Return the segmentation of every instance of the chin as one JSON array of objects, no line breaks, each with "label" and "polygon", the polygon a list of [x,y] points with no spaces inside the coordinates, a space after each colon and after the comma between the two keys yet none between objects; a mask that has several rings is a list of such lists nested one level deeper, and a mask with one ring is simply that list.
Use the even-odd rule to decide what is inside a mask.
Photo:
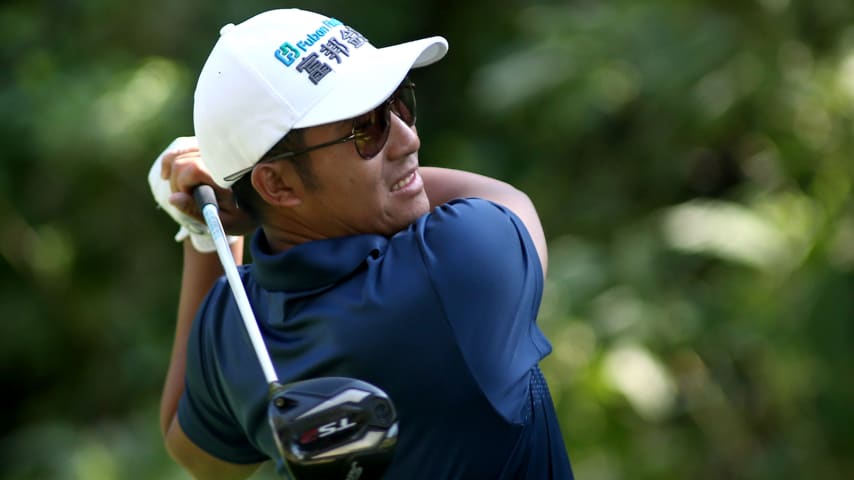
[{"label": "chin", "polygon": [[423,206],[419,205],[417,208],[413,208],[406,212],[401,212],[401,214],[396,216],[387,224],[386,235],[390,236],[406,229],[424,215],[430,212],[429,205],[426,201]]},{"label": "chin", "polygon": [[415,222],[419,218],[430,212],[430,206],[429,201],[425,194],[416,205],[414,205],[408,221],[407,226]]}]

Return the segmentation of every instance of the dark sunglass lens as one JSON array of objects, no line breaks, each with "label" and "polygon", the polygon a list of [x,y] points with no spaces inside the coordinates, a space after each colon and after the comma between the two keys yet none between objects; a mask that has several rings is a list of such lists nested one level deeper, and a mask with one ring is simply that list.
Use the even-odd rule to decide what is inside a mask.
[{"label": "dark sunglass lens", "polygon": [[368,159],[377,155],[382,149],[387,139],[389,131],[388,104],[385,103],[359,119],[354,127],[356,148],[361,157]]},{"label": "dark sunglass lens", "polygon": [[410,84],[405,84],[397,90],[394,96],[394,109],[396,113],[407,125],[412,126],[415,124],[416,118],[416,110],[414,85]]},{"label": "dark sunglass lens", "polygon": [[361,157],[365,159],[369,159],[377,155],[383,148],[388,138],[390,127],[390,115],[393,110],[407,125],[414,126],[416,119],[416,112],[414,83],[406,79],[389,100],[385,102],[372,111],[358,118],[354,122],[355,146]]}]

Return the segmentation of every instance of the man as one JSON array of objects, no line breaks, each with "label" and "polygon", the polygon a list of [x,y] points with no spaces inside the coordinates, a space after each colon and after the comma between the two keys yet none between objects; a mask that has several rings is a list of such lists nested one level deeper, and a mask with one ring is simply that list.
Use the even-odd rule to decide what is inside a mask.
[{"label": "man", "polygon": [[194,109],[195,138],[184,138],[185,146],[167,150],[153,167],[149,180],[159,204],[183,226],[177,238],[184,241],[184,266],[175,342],[161,406],[162,429],[169,454],[198,479],[244,478],[277,453],[266,421],[267,385],[246,335],[215,255],[210,254],[210,240],[197,227],[198,212],[189,193],[200,183],[215,184],[236,260],[243,258],[243,235],[258,225],[250,245],[253,264],[242,267],[241,276],[282,383],[324,376],[346,376],[372,383],[387,392],[399,411],[400,439],[385,478],[420,479],[572,478],[571,470],[548,390],[537,363],[552,349],[535,322],[541,296],[547,256],[545,237],[534,207],[525,194],[502,182],[471,173],[419,166],[414,89],[407,72],[440,60],[448,46],[440,36],[376,50],[360,33],[335,19],[299,10],[274,10],[224,28],[198,79]]}]

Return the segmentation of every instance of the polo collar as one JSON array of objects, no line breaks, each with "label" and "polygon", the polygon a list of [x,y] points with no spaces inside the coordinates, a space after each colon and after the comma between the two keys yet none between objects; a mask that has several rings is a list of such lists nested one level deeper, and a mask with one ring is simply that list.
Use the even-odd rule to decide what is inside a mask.
[{"label": "polo collar", "polygon": [[377,256],[387,249],[388,239],[384,236],[373,234],[366,234],[319,240],[299,244],[281,253],[271,254],[263,229],[259,229],[252,238],[250,249],[253,260],[253,276],[260,286],[269,291],[300,292],[313,291],[331,286],[352,273],[370,256]]}]

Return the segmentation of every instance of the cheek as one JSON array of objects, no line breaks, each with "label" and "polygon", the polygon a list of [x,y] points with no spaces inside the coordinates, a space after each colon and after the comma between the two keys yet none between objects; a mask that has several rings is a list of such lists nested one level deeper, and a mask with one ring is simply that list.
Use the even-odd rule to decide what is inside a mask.
[{"label": "cheek", "polygon": [[372,165],[363,165],[363,167],[353,172],[348,176],[346,180],[350,191],[358,192],[362,195],[369,196],[380,196],[385,190],[382,178],[382,172],[376,168],[370,168]]},{"label": "cheek", "polygon": [[325,194],[335,199],[331,200],[344,209],[351,210],[355,208],[367,208],[371,205],[375,206],[383,202],[386,196],[387,190],[383,181],[383,175],[380,164],[360,159],[347,158],[338,160],[354,163],[347,165],[329,165],[330,169],[323,172],[323,177],[319,183]]},{"label": "cheek", "polygon": [[356,211],[368,214],[382,204],[384,198],[382,185],[380,181],[373,177],[365,175],[342,175],[329,185],[331,191],[329,193],[335,197],[334,201],[340,209],[347,211]]}]

